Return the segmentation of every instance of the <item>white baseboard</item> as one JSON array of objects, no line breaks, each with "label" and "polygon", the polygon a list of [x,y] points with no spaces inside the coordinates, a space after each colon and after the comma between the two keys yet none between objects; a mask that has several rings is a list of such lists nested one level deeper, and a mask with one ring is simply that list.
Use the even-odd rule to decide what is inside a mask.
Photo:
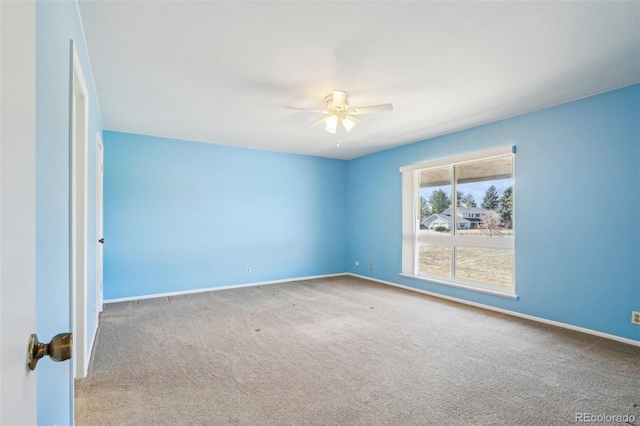
[{"label": "white baseboard", "polygon": [[113,299],[107,299],[103,301],[104,304],[140,300],[163,297],[190,294],[213,291],[232,289],[247,287],[251,287],[289,282],[332,277],[348,275],[344,273],[338,273],[334,274],[330,274],[311,276],[292,278],[277,280],[257,282],[242,284],[197,289],[154,294],[148,295],[128,297]]},{"label": "white baseboard", "polygon": [[420,289],[391,282],[351,273],[345,273],[347,275],[372,281],[420,293],[452,301],[497,312],[538,322],[563,328],[588,334],[640,347],[640,341],[635,340],[593,330],[543,318],[491,306],[445,295]]}]

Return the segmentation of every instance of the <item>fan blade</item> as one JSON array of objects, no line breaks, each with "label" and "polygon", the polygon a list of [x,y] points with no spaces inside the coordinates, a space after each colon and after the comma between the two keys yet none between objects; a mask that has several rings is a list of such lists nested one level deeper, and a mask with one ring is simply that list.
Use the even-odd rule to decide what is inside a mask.
[{"label": "fan blade", "polygon": [[312,109],[304,108],[289,106],[285,106],[285,108],[289,109],[305,111],[309,112],[313,112],[325,114],[330,114],[330,112],[325,110]]},{"label": "fan blade", "polygon": [[348,96],[346,92],[339,90],[334,89],[333,92],[333,105],[334,109],[341,111],[344,110],[347,104],[347,100]]},{"label": "fan blade", "polygon": [[310,127],[318,124],[325,121],[328,117],[324,117],[311,123],[307,125],[306,126],[306,127]]},{"label": "fan blade", "polygon": [[353,108],[346,111],[347,114],[354,115],[379,112],[393,111],[393,105],[389,103],[387,104],[376,105]]}]

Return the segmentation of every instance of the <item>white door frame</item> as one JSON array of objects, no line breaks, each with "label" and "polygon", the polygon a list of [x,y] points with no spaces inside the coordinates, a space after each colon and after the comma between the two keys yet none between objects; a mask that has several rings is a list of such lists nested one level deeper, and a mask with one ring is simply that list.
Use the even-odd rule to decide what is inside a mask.
[{"label": "white door frame", "polygon": [[[100,132],[96,132],[96,151],[97,155],[96,174],[97,179],[96,186],[96,239],[99,240],[104,238],[103,227],[103,205],[104,161],[104,148]],[[99,324],[99,315],[103,309],[103,244],[96,240],[96,326]]]},{"label": "white door frame", "polygon": [[70,129],[71,139],[70,144],[71,186],[70,191],[71,195],[70,200],[71,243],[70,264],[72,285],[73,317],[73,369],[75,378],[82,378],[86,376],[88,368],[87,349],[87,244],[88,178],[88,91],[74,42],[72,40],[71,45],[72,56],[71,65],[71,100]]}]

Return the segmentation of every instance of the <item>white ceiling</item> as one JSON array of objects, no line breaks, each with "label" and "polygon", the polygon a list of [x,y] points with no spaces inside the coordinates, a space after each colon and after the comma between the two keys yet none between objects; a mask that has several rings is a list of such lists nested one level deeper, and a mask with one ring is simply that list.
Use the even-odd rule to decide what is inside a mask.
[{"label": "white ceiling", "polygon": [[[347,159],[539,109],[640,82],[640,2],[430,2],[292,1],[286,2],[80,1],[79,5],[105,129],[334,158]],[[361,122],[345,136],[343,144],[337,149],[335,137],[324,130],[323,126],[304,127],[321,116],[314,113],[284,109],[286,105],[310,108],[325,108],[324,97],[335,88],[349,92],[352,107],[392,102],[395,111],[361,116]]]}]

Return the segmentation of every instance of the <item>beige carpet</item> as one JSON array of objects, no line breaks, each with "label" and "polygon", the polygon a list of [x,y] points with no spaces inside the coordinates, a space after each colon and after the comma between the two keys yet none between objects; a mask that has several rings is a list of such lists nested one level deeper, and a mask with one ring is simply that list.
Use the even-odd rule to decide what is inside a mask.
[{"label": "beige carpet", "polygon": [[87,378],[76,381],[76,425],[537,425],[576,424],[576,414],[635,416],[635,421],[608,423],[640,425],[640,348],[435,298],[347,276],[106,305]]}]

